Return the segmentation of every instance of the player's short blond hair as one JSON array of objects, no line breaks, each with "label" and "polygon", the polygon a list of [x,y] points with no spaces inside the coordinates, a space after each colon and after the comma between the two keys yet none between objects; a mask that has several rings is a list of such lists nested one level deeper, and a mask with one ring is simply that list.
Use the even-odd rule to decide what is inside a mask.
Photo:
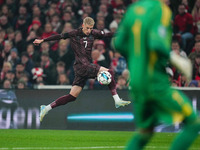
[{"label": "player's short blond hair", "polygon": [[96,23],[95,22],[91,17],[86,17],[85,19],[84,17],[83,24],[86,24],[92,26]]}]

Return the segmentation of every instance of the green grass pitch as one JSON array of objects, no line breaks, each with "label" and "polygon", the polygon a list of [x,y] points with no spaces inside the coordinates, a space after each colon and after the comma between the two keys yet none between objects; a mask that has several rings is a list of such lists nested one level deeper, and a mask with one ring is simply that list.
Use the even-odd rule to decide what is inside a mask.
[{"label": "green grass pitch", "polygon": [[[29,150],[41,150],[39,149],[54,150],[98,150],[98,149],[105,150],[121,150],[125,149],[125,146],[134,133],[135,132],[119,131],[89,131],[67,130],[27,130],[29,129],[23,130],[6,130],[0,129],[0,150]],[[152,139],[149,144],[145,148],[145,150],[168,150],[170,143],[176,134],[177,133],[156,133]],[[200,150],[200,134],[193,144],[190,150]]]}]

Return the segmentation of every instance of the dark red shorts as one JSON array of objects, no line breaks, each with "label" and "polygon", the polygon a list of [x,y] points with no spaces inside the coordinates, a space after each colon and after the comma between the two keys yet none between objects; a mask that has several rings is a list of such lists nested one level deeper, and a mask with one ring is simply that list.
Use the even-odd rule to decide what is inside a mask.
[{"label": "dark red shorts", "polygon": [[72,86],[77,85],[82,87],[83,88],[85,86],[86,82],[89,78],[94,78],[92,79],[96,78],[98,72],[100,68],[100,66],[95,64],[82,65],[76,64],[75,66],[74,64],[74,69],[75,75],[74,82],[73,80]]}]

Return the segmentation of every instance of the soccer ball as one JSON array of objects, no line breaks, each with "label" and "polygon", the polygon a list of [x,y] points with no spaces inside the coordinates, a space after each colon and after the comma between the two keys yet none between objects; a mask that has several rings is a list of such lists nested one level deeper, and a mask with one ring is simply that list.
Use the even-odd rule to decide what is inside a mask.
[{"label": "soccer ball", "polygon": [[107,71],[102,71],[102,73],[101,71],[97,77],[98,82],[102,85],[106,85],[110,84],[110,83],[112,79],[111,80],[112,75]]}]

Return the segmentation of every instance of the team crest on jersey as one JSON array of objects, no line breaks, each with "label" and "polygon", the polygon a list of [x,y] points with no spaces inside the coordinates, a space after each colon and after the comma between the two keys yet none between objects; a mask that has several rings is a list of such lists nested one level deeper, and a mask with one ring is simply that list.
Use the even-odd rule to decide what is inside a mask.
[{"label": "team crest on jersey", "polygon": [[83,37],[84,41],[87,37]]},{"label": "team crest on jersey", "polygon": [[101,31],[101,34],[104,34],[104,31]]}]

